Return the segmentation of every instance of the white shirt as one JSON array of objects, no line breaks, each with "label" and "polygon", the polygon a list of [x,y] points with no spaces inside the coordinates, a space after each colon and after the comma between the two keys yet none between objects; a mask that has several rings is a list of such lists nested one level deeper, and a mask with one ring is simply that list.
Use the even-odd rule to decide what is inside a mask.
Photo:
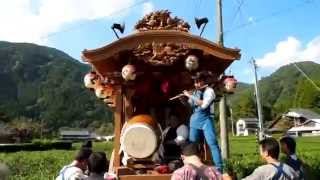
[{"label": "white shirt", "polygon": [[59,176],[55,179],[58,180],[82,180],[88,176],[84,175],[83,171],[79,168],[75,166],[74,167],[75,163],[76,162],[74,162],[69,165],[63,167],[61,171],[59,172]]},{"label": "white shirt", "polygon": [[177,145],[181,145],[185,143],[187,140],[189,135],[189,131],[187,126],[185,124],[181,124],[177,129],[176,131],[177,135],[176,139],[175,137],[175,143],[176,141]]},{"label": "white shirt", "polygon": [[[176,131],[177,135],[177,137],[173,140],[175,141],[177,145],[181,145],[187,141],[189,135],[189,131],[187,126],[185,124],[181,124],[177,129]],[[164,131],[163,133],[163,137],[165,137],[171,127],[167,127]]]},{"label": "white shirt", "polygon": [[289,156],[294,160],[298,160],[297,156],[295,155],[297,154],[293,154]]},{"label": "white shirt", "polygon": [[213,89],[211,88],[209,88],[207,87],[204,92],[203,97],[203,102],[201,106],[202,109],[206,109],[212,102],[215,98],[216,97]]}]

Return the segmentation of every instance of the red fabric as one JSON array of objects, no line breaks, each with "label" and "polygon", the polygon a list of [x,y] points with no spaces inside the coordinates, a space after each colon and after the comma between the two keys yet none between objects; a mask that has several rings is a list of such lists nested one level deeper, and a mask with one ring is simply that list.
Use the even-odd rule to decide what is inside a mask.
[{"label": "red fabric", "polygon": [[164,94],[168,94],[170,90],[170,84],[168,80],[164,80],[161,84],[161,90]]},{"label": "red fabric", "polygon": [[169,173],[170,171],[169,167],[166,165],[159,165],[161,166],[157,166],[155,169],[158,173],[163,174]]}]

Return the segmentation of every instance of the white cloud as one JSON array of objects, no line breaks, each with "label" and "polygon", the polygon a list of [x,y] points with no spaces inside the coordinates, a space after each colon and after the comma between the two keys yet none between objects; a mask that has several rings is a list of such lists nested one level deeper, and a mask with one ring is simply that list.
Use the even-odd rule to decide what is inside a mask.
[{"label": "white cloud", "polygon": [[142,14],[143,16],[153,11],[154,11],[154,4],[153,6],[152,2],[145,2],[147,3],[143,3],[143,7]]},{"label": "white cloud", "polygon": [[47,36],[49,34],[61,30],[62,26],[66,24],[83,20],[91,20],[100,18],[109,17],[114,13],[122,9],[124,9],[132,5],[136,0],[58,0],[39,0],[38,7],[32,7],[31,0],[9,0],[7,1],[1,1],[0,6],[0,22],[1,26],[0,31],[0,40],[19,42],[31,42],[44,44],[47,40],[42,38]]},{"label": "white cloud", "polygon": [[309,42],[306,46],[303,46],[301,42],[297,39],[291,36],[286,39],[288,40],[281,41],[277,44],[275,49],[273,52],[269,52],[265,54],[262,58],[257,59],[257,62],[258,66],[268,68],[279,68],[279,67],[293,62],[306,61],[313,61],[319,63],[320,63],[320,36],[315,37],[314,39]]}]

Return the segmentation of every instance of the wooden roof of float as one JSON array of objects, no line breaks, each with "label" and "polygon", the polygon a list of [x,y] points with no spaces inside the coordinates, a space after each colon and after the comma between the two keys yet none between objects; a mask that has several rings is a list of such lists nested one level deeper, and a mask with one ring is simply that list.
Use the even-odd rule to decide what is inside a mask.
[{"label": "wooden roof of float", "polygon": [[[190,34],[188,31],[190,27],[187,23],[177,17],[173,18],[170,17],[170,12],[166,11],[157,11],[146,16],[135,25],[137,32],[117,40],[100,48],[89,50],[84,50],[82,53],[82,59],[86,62],[90,63],[98,74],[104,76],[118,76],[121,72],[122,67],[128,63],[136,65],[137,71],[142,72],[177,71],[181,72],[185,71],[188,72],[183,65],[186,57],[191,54],[196,54],[199,59],[200,66],[197,71],[207,70],[215,73],[217,76],[223,73],[226,68],[235,60],[240,58],[240,50],[227,48],[222,47],[215,43],[198,36]],[[118,77],[115,81],[119,81]]]}]

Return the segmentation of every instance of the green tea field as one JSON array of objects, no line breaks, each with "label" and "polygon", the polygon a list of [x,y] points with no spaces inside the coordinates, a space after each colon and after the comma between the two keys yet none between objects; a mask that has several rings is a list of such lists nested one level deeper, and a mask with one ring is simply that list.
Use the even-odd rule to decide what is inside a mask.
[{"label": "green tea field", "polygon": [[[71,162],[74,155],[81,144],[74,144],[73,149],[68,151],[60,150],[38,151],[30,152],[0,153],[0,161],[8,164],[11,170],[11,175],[10,179],[15,180],[29,180],[50,179],[54,179],[57,175],[61,167]],[[232,168],[239,178],[243,177],[251,173],[253,169],[262,163],[258,153],[258,148],[255,137],[231,137],[230,141],[231,159],[226,164],[226,168],[230,170]],[[298,154],[301,158],[308,166],[308,171],[310,175],[308,179],[319,179],[320,175],[320,137],[302,137],[297,139]],[[103,150],[110,156],[112,148],[112,143],[104,143],[100,142],[98,143],[94,143],[94,150]]]}]

